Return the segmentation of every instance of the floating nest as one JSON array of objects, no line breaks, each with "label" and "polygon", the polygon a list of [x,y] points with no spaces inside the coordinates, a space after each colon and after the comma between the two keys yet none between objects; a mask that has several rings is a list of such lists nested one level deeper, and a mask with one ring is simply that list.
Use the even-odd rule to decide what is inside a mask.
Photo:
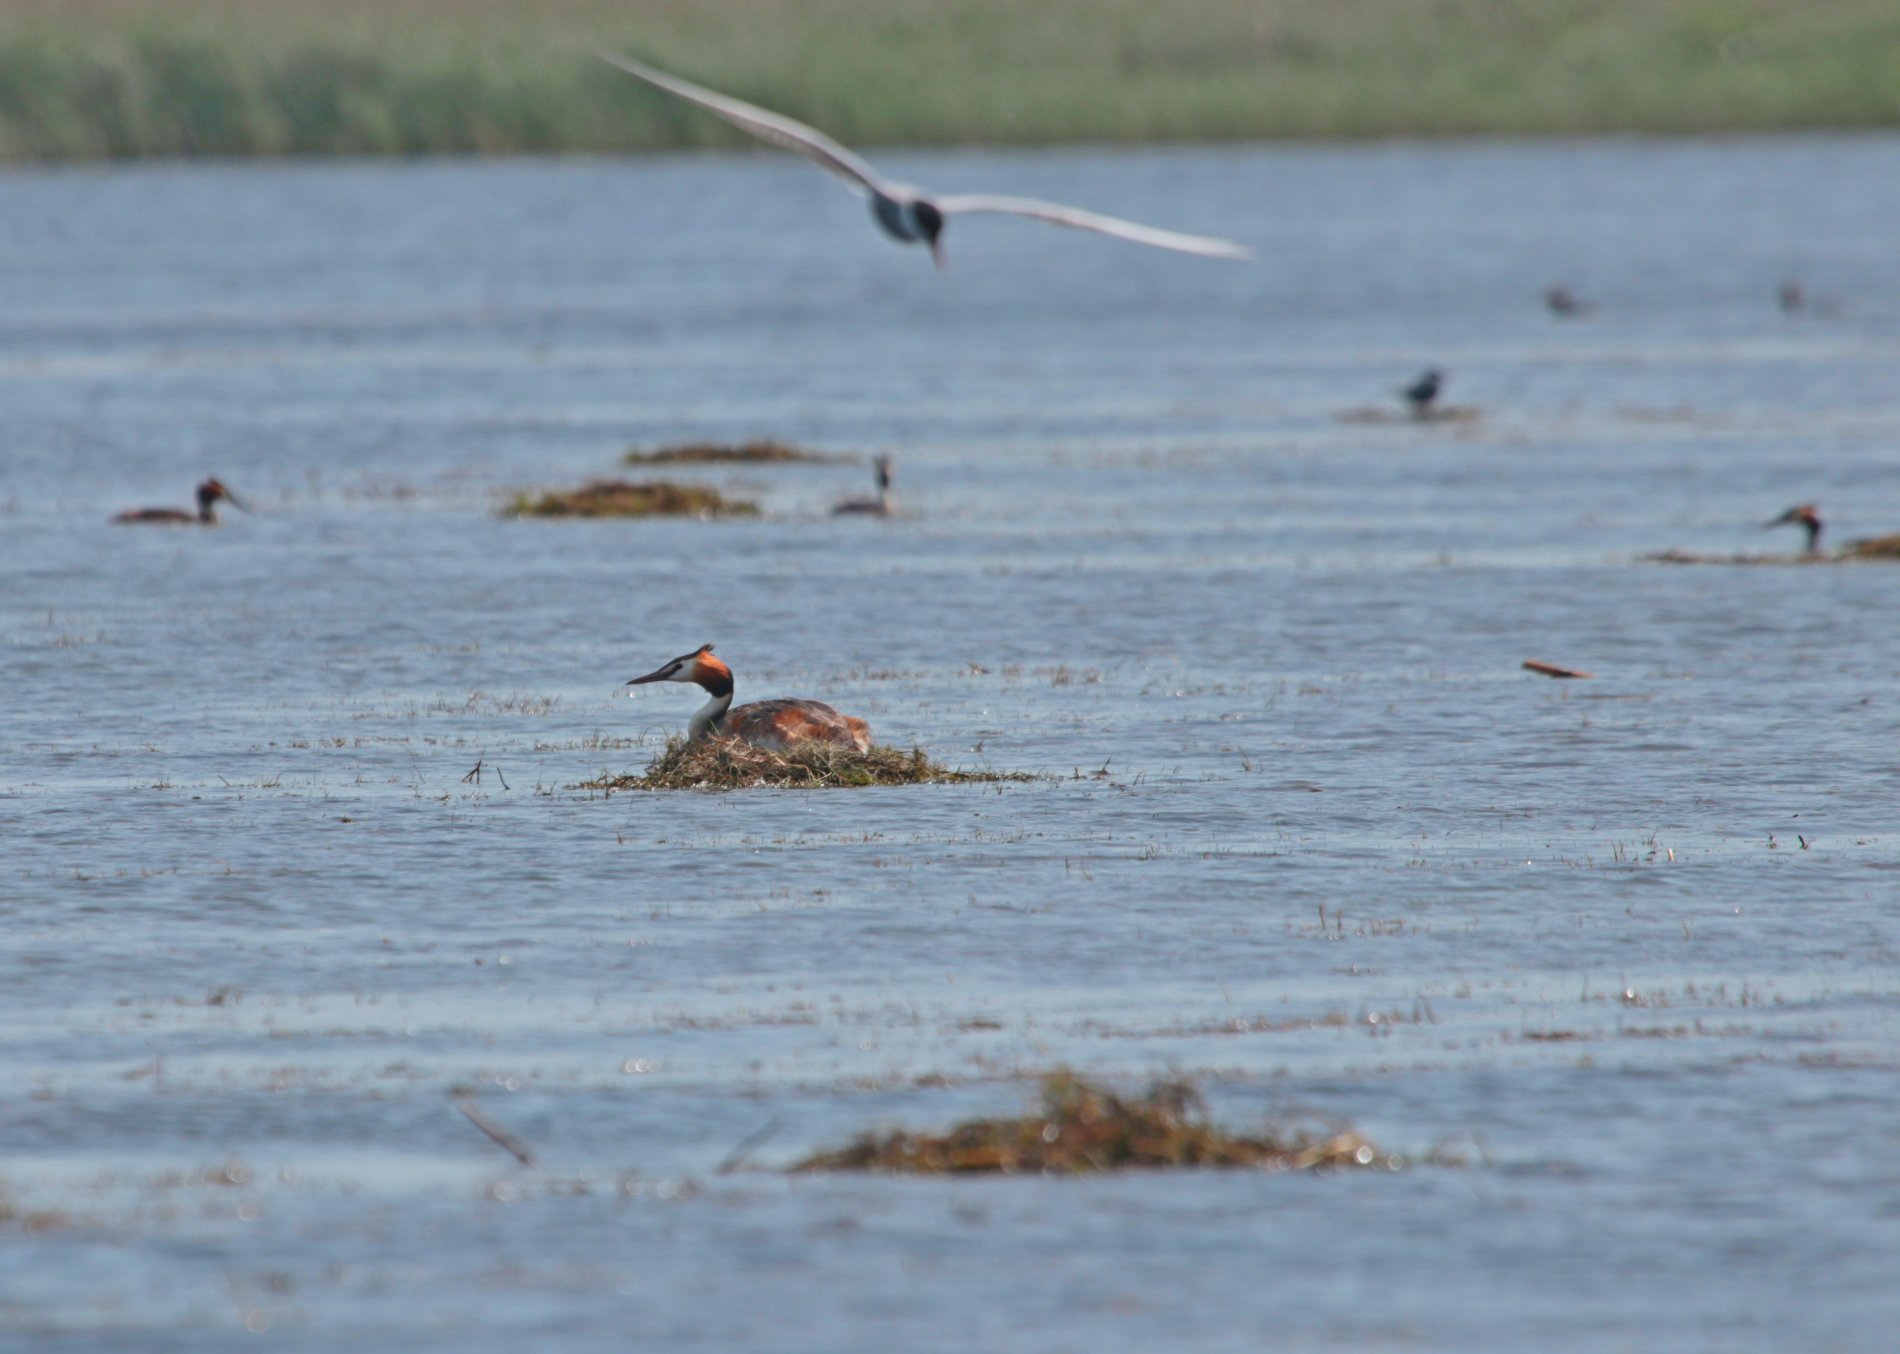
[{"label": "floating nest", "polygon": [[875,745],[868,752],[817,741],[798,743],[782,751],[763,748],[735,739],[714,737],[691,741],[675,736],[641,775],[604,775],[574,788],[601,791],[647,790],[736,789],[765,786],[799,788],[854,787],[886,785],[988,783],[1035,779],[1026,773],[953,770],[932,761],[920,747],[907,751]]},{"label": "floating nest", "polygon": [[1709,554],[1670,549],[1641,556],[1647,562],[1684,565],[1759,566],[1787,567],[1869,562],[1900,561],[1900,535],[1851,542],[1837,553]]},{"label": "floating nest", "polygon": [[508,516],[604,518],[613,517],[681,516],[712,517],[757,516],[757,504],[728,498],[712,488],[660,481],[637,483],[622,481],[597,481],[573,490],[517,495],[503,511]]},{"label": "floating nest", "polygon": [[1842,558],[1853,560],[1900,560],[1900,534],[1849,542],[1842,552]]},{"label": "floating nest", "polygon": [[791,1166],[792,1171],[861,1171],[912,1174],[1009,1173],[1079,1174],[1122,1170],[1176,1168],[1250,1168],[1274,1170],[1392,1166],[1397,1163],[1353,1130],[1269,1129],[1260,1137],[1231,1135],[1209,1123],[1199,1092],[1184,1081],[1161,1081],[1141,1096],[1123,1097],[1064,1072],[1043,1079],[1040,1110],[1025,1117],[968,1121],[940,1135],[900,1131],[866,1135],[840,1150],[818,1153]]},{"label": "floating nest", "polygon": [[735,444],[695,443],[649,451],[630,448],[622,458],[624,463],[634,465],[677,464],[838,463],[844,458],[807,451],[783,442],[766,439]]}]

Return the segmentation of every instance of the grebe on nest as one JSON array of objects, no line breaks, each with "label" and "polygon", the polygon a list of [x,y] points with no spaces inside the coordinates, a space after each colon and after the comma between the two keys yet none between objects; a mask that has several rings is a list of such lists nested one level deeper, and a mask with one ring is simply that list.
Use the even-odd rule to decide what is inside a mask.
[{"label": "grebe on nest", "polygon": [[808,699],[784,698],[755,702],[732,709],[734,682],[732,670],[712,653],[713,646],[707,643],[692,653],[672,660],[650,674],[628,681],[629,686],[664,681],[694,683],[706,690],[712,698],[693,715],[688,726],[689,741],[715,735],[774,750],[784,750],[795,743],[817,741],[868,752],[872,746],[869,728],[865,720],[842,715],[828,704]]}]

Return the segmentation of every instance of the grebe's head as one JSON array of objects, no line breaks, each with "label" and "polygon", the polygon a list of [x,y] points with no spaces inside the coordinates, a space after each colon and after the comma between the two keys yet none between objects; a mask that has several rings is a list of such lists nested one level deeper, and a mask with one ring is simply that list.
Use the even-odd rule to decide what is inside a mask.
[{"label": "grebe's head", "polygon": [[892,457],[886,453],[879,453],[873,457],[873,464],[878,488],[882,491],[888,491],[891,486],[891,479]]},{"label": "grebe's head", "polygon": [[205,479],[197,488],[197,499],[202,510],[221,500],[228,502],[239,509],[246,509],[247,505],[233,494],[216,477]]},{"label": "grebe's head", "polygon": [[940,240],[945,224],[944,214],[935,204],[926,199],[918,198],[912,205],[912,216],[923,238],[930,248],[934,262],[939,269],[947,267],[947,259]]},{"label": "grebe's head", "polygon": [[697,684],[711,691],[722,686],[730,691],[732,678],[730,669],[719,659],[713,655],[713,645],[705,644],[693,653],[675,658],[649,674],[629,681],[628,686],[660,682],[680,682]]}]

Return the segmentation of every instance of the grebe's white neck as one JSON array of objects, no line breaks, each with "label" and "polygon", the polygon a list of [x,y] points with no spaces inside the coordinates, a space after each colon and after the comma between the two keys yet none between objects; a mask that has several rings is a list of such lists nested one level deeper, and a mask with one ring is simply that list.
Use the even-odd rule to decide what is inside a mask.
[{"label": "grebe's white neck", "polygon": [[733,691],[729,688],[722,694],[716,694],[691,717],[688,728],[688,741],[698,741],[711,733],[730,708],[733,698]]}]

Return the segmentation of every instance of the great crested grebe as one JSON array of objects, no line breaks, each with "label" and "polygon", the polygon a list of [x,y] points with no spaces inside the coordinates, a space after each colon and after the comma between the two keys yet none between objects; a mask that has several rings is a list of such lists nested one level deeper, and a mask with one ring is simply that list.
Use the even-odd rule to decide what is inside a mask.
[{"label": "great crested grebe", "polygon": [[872,458],[877,489],[876,497],[845,499],[833,508],[834,515],[861,515],[892,516],[896,510],[892,486],[892,458],[887,454],[880,454]]},{"label": "great crested grebe", "polygon": [[1252,257],[1249,250],[1232,242],[1154,228],[1068,206],[1023,198],[986,195],[935,196],[882,178],[863,159],[833,139],[807,125],[740,100],[720,94],[617,53],[601,51],[602,59],[643,81],[701,107],[743,131],[778,148],[802,155],[869,199],[875,220],[886,233],[901,243],[927,243],[939,268],[946,265],[940,238],[949,215],[986,213],[1024,216],[1057,225],[1098,232],[1140,244],[1209,257],[1239,259]]},{"label": "great crested grebe", "polygon": [[146,524],[218,526],[215,504],[222,500],[242,509],[247,507],[216,478],[208,478],[197,486],[196,495],[198,507],[195,514],[178,509],[168,508],[129,509],[115,515],[111,520],[120,524]]},{"label": "great crested grebe", "polygon": [[628,681],[629,686],[658,682],[685,682],[700,685],[712,698],[693,715],[688,726],[689,741],[717,734],[768,749],[783,750],[796,743],[816,741],[868,752],[872,745],[866,721],[841,714],[829,705],[808,699],[784,698],[755,702],[732,709],[734,682],[730,668],[713,654],[713,645],[707,643],[692,653],[672,660],[650,674]]},{"label": "great crested grebe", "polygon": [[1444,375],[1437,367],[1426,370],[1415,382],[1400,392],[1410,405],[1415,418],[1423,419],[1427,417],[1443,386]]},{"label": "great crested grebe", "polygon": [[1806,550],[1809,554],[1818,553],[1820,538],[1825,525],[1816,504],[1802,504],[1790,508],[1776,518],[1764,524],[1764,529],[1769,529],[1780,525],[1797,524],[1803,527],[1807,533]]}]

